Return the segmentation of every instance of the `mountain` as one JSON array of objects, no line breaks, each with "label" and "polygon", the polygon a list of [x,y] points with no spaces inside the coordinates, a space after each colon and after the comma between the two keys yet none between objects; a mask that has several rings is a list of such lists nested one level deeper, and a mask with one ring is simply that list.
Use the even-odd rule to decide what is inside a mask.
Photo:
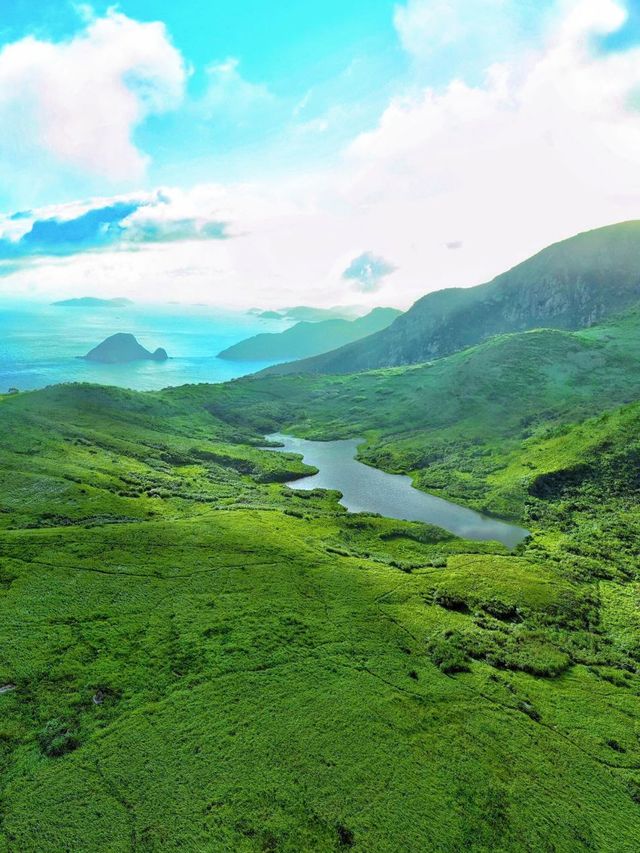
[{"label": "mountain", "polygon": [[131,300],[124,298],[103,299],[94,297],[81,297],[63,300],[52,303],[54,306],[63,307],[98,308],[125,307],[134,304]]},{"label": "mountain", "polygon": [[640,221],[632,221],[587,232],[553,245],[490,282],[475,287],[448,289],[427,294],[386,329],[370,337],[308,360],[266,369],[270,373],[343,373],[429,361],[477,344],[497,334],[523,331],[544,327],[566,330],[585,328],[640,301]]},{"label": "mountain", "polygon": [[142,360],[166,361],[168,356],[164,349],[158,348],[153,353],[141,346],[132,334],[118,333],[111,336],[93,349],[83,358],[87,360],[106,364],[125,363]]},{"label": "mountain", "polygon": [[232,346],[219,353],[220,358],[239,361],[291,360],[320,354],[360,339],[388,327],[401,313],[395,308],[376,308],[365,316],[354,320],[334,319],[315,322],[300,322],[280,333],[267,333],[259,334]]}]

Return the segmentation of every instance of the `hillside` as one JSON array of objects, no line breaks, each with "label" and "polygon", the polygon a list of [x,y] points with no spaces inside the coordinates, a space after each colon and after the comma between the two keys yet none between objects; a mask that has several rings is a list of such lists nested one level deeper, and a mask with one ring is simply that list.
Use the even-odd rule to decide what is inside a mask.
[{"label": "hillside", "polygon": [[[315,380],[305,397],[296,377],[241,380],[223,388],[196,386],[145,394],[87,385],[62,386],[0,399],[0,650],[0,850],[67,850],[372,850],[510,851],[554,849],[558,853],[635,850],[640,844],[639,706],[640,626],[637,616],[639,519],[637,469],[640,408],[637,404],[571,427],[558,422],[637,392],[638,328],[629,321],[575,336],[558,332],[511,336],[443,361],[438,369],[420,368]],[[280,484],[307,471],[296,458],[260,451],[262,423],[275,420],[322,434],[365,428],[407,463],[405,434],[428,456],[431,431],[448,428],[463,406],[473,408],[461,429],[489,496],[515,493],[513,505],[533,535],[515,554],[496,544],[465,542],[432,527],[343,512],[333,492],[298,492]],[[446,382],[466,375],[472,384],[442,413]],[[538,420],[525,426],[535,403]]]},{"label": "hillside", "polygon": [[345,373],[433,360],[481,342],[494,335],[546,327],[568,330],[584,328],[640,302],[640,220],[587,232],[552,246],[488,283],[471,288],[442,290],[424,296],[390,326],[369,339],[354,343],[306,361],[266,369],[268,373]]},{"label": "hillside", "polygon": [[315,322],[300,322],[280,333],[262,333],[240,342],[220,352],[217,357],[230,360],[264,361],[271,360],[291,360],[319,354],[370,335],[387,327],[402,313],[394,308],[376,308],[365,316],[354,320],[334,319]]}]

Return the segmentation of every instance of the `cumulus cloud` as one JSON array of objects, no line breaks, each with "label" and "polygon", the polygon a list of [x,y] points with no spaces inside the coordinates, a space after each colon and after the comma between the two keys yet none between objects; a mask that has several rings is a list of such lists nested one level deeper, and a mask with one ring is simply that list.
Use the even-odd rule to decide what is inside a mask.
[{"label": "cumulus cloud", "polygon": [[133,131],[147,116],[175,108],[182,99],[187,72],[181,55],[171,43],[163,23],[140,23],[112,10],[104,17],[89,20],[85,29],[71,40],[55,43],[29,36],[0,49],[0,120],[3,130],[0,146],[0,157],[14,163],[24,162],[26,153],[35,156],[44,153],[62,166],[85,173],[96,173],[114,181],[138,180],[144,172],[147,159],[132,140]]},{"label": "cumulus cloud", "polygon": [[353,259],[342,275],[343,279],[356,283],[359,290],[365,293],[376,291],[379,287],[382,279],[394,272],[396,267],[382,257],[376,255],[368,251]]},{"label": "cumulus cloud", "polygon": [[540,22],[542,12],[551,4],[552,0],[409,0],[395,7],[394,24],[403,48],[417,61],[422,62],[442,57],[446,51],[446,60],[452,60],[459,74],[461,68],[469,69],[471,65],[503,58],[521,49],[524,39],[531,36],[532,22]]},{"label": "cumulus cloud", "polygon": [[242,75],[239,69],[239,59],[231,57],[223,62],[210,65],[206,70],[207,76],[207,88],[199,103],[199,110],[203,117],[210,119],[224,115],[225,120],[241,123],[249,117],[255,120],[256,113],[263,112],[273,106],[275,98],[265,85],[248,81]]}]

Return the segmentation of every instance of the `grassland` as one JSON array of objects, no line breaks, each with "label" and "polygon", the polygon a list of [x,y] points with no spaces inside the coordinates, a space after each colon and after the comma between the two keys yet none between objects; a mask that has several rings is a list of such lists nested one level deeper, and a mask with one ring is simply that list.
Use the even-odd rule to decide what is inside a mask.
[{"label": "grassland", "polygon": [[[580,334],[541,332],[498,339],[432,365],[346,377],[273,377],[145,394],[78,384],[0,399],[0,851],[267,851],[594,851],[635,851],[640,844],[640,580],[638,572],[640,424],[638,319],[633,316]],[[276,427],[313,437],[366,434],[365,460],[413,475],[417,484],[525,522],[533,536],[512,554],[496,543],[468,543],[433,527],[344,512],[335,493],[294,491],[281,483],[307,471],[297,458],[261,451],[262,435]]]}]

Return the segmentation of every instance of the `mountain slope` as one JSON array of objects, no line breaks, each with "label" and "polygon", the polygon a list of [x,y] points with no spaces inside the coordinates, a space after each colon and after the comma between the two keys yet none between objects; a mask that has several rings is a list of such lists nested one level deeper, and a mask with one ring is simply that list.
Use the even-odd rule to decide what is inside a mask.
[{"label": "mountain slope", "polygon": [[[640,411],[638,404],[577,426],[518,441],[522,417],[536,411],[542,428],[554,420],[553,403],[572,416],[583,406],[594,408],[639,387],[634,361],[640,346],[637,323],[573,334],[547,331],[498,338],[429,367],[393,369],[348,377],[276,377],[147,393],[73,384],[0,399],[0,712],[0,851],[76,851],[382,851],[617,853],[640,848],[638,542],[638,479]],[[425,525],[344,512],[333,492],[302,493],[279,484],[306,470],[293,458],[260,450],[261,436],[209,415],[203,404],[241,392],[312,429],[423,429],[413,444],[426,466],[431,452],[429,430],[473,406],[484,418],[468,416],[465,435],[495,439],[489,457],[476,441],[458,459],[461,479],[475,460],[524,497],[533,538],[513,554],[494,544],[465,542]]]},{"label": "mountain slope", "polygon": [[389,327],[369,338],[320,356],[293,364],[268,368],[268,373],[345,373],[432,360],[476,344],[496,334],[523,331],[544,327],[571,330],[587,327],[640,301],[640,221],[633,221],[587,232],[552,246],[488,283],[467,289],[449,289],[427,294]]},{"label": "mountain slope", "polygon": [[365,316],[354,320],[333,319],[316,322],[300,322],[280,333],[262,333],[240,342],[220,352],[217,356],[224,359],[256,361],[277,359],[288,360],[316,355],[358,340],[386,328],[402,313],[398,310],[391,308],[376,308]]}]

